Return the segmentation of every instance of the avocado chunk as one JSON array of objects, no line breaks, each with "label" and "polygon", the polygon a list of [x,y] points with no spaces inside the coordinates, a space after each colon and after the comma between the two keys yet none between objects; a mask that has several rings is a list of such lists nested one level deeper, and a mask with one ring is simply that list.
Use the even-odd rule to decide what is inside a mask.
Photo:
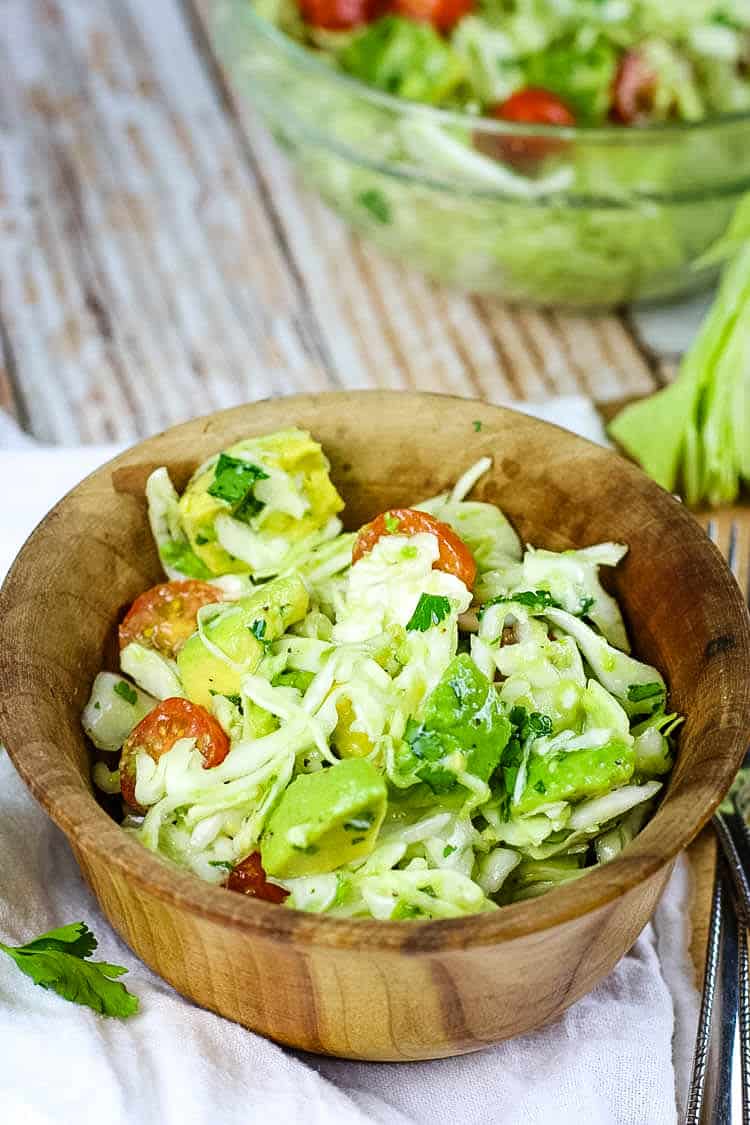
[{"label": "avocado chunk", "polygon": [[626,784],[634,774],[635,754],[632,747],[619,740],[614,740],[601,748],[531,756],[525,788],[512,812],[522,815],[531,813],[545,805],[563,800],[574,801],[601,795],[618,786]]},{"label": "avocado chunk", "polygon": [[[265,535],[286,538],[291,544],[317,531],[344,506],[329,476],[330,465],[321,447],[306,431],[291,428],[261,437],[243,440],[233,445],[194,474],[179,501],[180,518],[191,548],[195,555],[212,574],[248,572],[251,568],[228,553],[217,540],[216,517],[229,515]],[[291,504],[279,494],[278,485],[284,481],[286,491],[294,492],[297,503]]]},{"label": "avocado chunk", "polygon": [[365,759],[352,758],[325,769],[297,777],[288,787],[270,818],[261,840],[261,856],[264,869],[269,875],[279,878],[292,878],[305,875],[326,873],[354,860],[365,858],[373,849],[386,810],[387,792],[384,779],[372,763]]},{"label": "avocado chunk", "polygon": [[[261,661],[267,644],[283,635],[287,628],[304,617],[308,609],[309,599],[305,585],[297,575],[291,575],[268,582],[252,594],[222,608],[203,628],[208,646],[197,631],[186,642],[178,654],[177,662],[184,692],[191,701],[210,709],[213,694],[239,695],[241,677],[246,672],[253,672]],[[225,655],[224,659],[213,647]]]},{"label": "avocado chunk", "polygon": [[426,782],[435,793],[447,793],[458,785],[457,774],[465,770],[486,783],[500,761],[511,734],[511,726],[495,689],[470,656],[462,654],[452,660],[426,702],[422,721],[408,720],[404,741],[397,754],[398,772]]}]

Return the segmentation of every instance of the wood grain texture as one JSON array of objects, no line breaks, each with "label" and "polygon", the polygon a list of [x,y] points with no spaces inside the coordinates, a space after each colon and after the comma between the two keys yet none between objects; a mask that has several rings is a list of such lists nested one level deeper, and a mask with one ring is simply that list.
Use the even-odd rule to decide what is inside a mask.
[{"label": "wood grain texture", "polygon": [[5,0],[0,45],[0,226],[0,311],[4,377],[0,374],[0,407],[14,401],[19,419],[35,436],[49,442],[131,441],[195,414],[277,393],[345,387],[425,388],[498,400],[539,398],[577,390],[605,399],[649,392],[655,385],[652,371],[624,321],[618,315],[591,318],[525,311],[443,289],[387,261],[353,235],[318,201],[299,187],[287,162],[255,120],[250,107],[234,101],[207,46],[194,5],[165,0]]},{"label": "wood grain texture", "polygon": [[[696,836],[729,785],[743,756],[750,728],[750,624],[740,591],[714,548],[687,511],[616,455],[543,423],[474,401],[371,391],[270,401],[197,420],[137,446],[91,476],[53,510],[26,546],[0,593],[0,734],[26,783],[70,840],[86,877],[112,923],[139,955],[187,996],[273,1038],[315,1051],[372,1059],[435,1057],[472,1050],[552,1020],[607,973],[632,943],[654,908],[676,855]],[[675,707],[688,714],[668,792],[654,818],[621,857],[547,896],[480,916],[424,923],[379,923],[307,915],[228,893],[163,865],[112,822],[92,797],[88,751],[79,726],[80,711],[122,608],[160,575],[147,527],[141,487],[150,468],[167,463],[179,487],[204,457],[238,438],[292,424],[307,427],[325,444],[352,523],[444,488],[479,454],[493,454],[493,468],[476,493],[503,506],[526,539],[555,550],[615,537],[631,544],[629,556],[615,578],[616,592],[636,633],[640,654],[665,670]]]}]

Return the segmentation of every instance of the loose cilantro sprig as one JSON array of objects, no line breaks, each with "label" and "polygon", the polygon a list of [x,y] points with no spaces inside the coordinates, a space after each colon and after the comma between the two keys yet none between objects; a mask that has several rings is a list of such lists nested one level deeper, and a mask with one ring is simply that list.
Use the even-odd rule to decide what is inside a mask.
[{"label": "loose cilantro sprig", "polygon": [[406,626],[406,631],[417,631],[424,632],[443,621],[450,612],[451,606],[449,599],[444,596],[422,593],[415,609]]},{"label": "loose cilantro sprig", "polygon": [[54,991],[65,999],[91,1008],[102,1015],[123,1018],[135,1014],[139,1007],[139,1000],[116,978],[127,972],[125,967],[87,960],[98,945],[96,938],[84,922],[77,922],[50,931],[21,946],[15,947],[0,943],[0,951],[11,957],[19,969],[43,988]]}]

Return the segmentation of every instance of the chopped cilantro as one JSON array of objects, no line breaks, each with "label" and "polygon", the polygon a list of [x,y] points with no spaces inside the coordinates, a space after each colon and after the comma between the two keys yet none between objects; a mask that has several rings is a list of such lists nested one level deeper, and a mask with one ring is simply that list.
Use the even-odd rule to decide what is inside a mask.
[{"label": "chopped cilantro", "polygon": [[594,606],[596,600],[592,595],[582,597],[582,598],[576,612],[575,616],[583,617],[587,615]]},{"label": "chopped cilantro", "polygon": [[418,905],[402,901],[399,901],[391,913],[391,920],[403,920],[422,916],[424,912]]},{"label": "chopped cilantro", "polygon": [[43,988],[57,992],[63,998],[89,1007],[103,1015],[123,1018],[138,1012],[139,1002],[116,978],[128,971],[121,966],[87,960],[97,947],[97,940],[84,922],[77,922],[52,930],[19,947],[10,946],[0,943],[0,950],[10,956],[21,971]]},{"label": "chopped cilantro", "polygon": [[406,626],[406,631],[418,631],[423,632],[438,624],[450,613],[451,607],[449,599],[444,596],[422,593],[415,609]]},{"label": "chopped cilantro", "polygon": [[234,518],[247,522],[261,510],[263,505],[253,494],[253,488],[258,481],[268,479],[268,474],[259,466],[251,462],[221,453],[215,466],[214,478],[207,491],[210,495],[226,501],[231,507]]},{"label": "chopped cilantro", "polygon": [[[228,694],[223,697],[242,711],[242,699],[240,694]],[[209,689],[211,695],[222,694]]]},{"label": "chopped cilantro", "polygon": [[562,608],[559,602],[554,599],[548,590],[529,590],[511,593],[507,595],[501,595],[494,597],[483,604],[479,611],[480,620],[487,608],[493,605],[513,603],[522,605],[532,612],[540,613],[549,608]]},{"label": "chopped cilantro", "polygon": [[473,427],[475,432],[480,432],[482,429],[482,422],[479,420],[473,420]]},{"label": "chopped cilantro", "polygon": [[160,546],[159,551],[160,558],[165,567],[173,568],[186,576],[191,578],[208,580],[214,576],[208,568],[187,543],[175,540],[170,540]]},{"label": "chopped cilantro", "polygon": [[375,220],[382,224],[388,224],[391,219],[391,209],[388,201],[381,191],[375,188],[370,188],[360,193],[357,198],[357,202],[366,209]]},{"label": "chopped cilantro", "polygon": [[259,618],[260,619],[255,619],[249,627],[250,631],[259,643],[265,647],[266,647],[271,643],[265,638],[267,623],[265,619]]},{"label": "chopped cilantro", "polygon": [[212,867],[225,869],[231,872],[234,868],[234,864],[229,861],[222,861],[208,861],[210,867]]},{"label": "chopped cilantro", "polygon": [[546,786],[544,782],[540,779],[534,784],[533,789],[542,794],[546,794]]},{"label": "chopped cilantro", "polygon": [[664,695],[665,691],[664,687],[661,683],[655,682],[641,684],[631,684],[628,688],[627,697],[630,702],[639,702]]},{"label": "chopped cilantro", "polygon": [[384,516],[384,522],[386,530],[389,534],[394,534],[399,531],[401,524],[400,519],[390,512],[386,512]]},{"label": "chopped cilantro", "polygon": [[448,844],[444,848],[442,853],[444,858],[447,858],[457,850],[455,846]]},{"label": "chopped cilantro", "polygon": [[[511,708],[509,715],[510,722],[516,728],[518,740],[522,743],[529,739],[548,735],[552,733],[552,721],[550,717],[538,712],[527,712],[524,707],[517,705]],[[509,764],[506,754],[506,765]]]},{"label": "chopped cilantro", "polygon": [[131,705],[135,705],[139,699],[136,691],[126,680],[120,680],[115,684],[113,689],[115,693]]}]

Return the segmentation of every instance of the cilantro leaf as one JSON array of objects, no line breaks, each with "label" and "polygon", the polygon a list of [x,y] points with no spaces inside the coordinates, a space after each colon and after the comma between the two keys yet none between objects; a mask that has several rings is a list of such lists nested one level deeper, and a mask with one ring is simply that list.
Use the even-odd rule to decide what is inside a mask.
[{"label": "cilantro leaf", "polygon": [[493,605],[514,603],[526,607],[533,613],[540,613],[549,608],[562,608],[559,602],[554,599],[549,591],[541,589],[515,592],[507,595],[499,595],[489,600],[482,605],[479,612],[480,620],[487,608]]},{"label": "cilantro leaf", "polygon": [[139,1002],[117,978],[128,971],[124,967],[86,960],[98,945],[96,939],[83,921],[52,930],[21,946],[15,947],[0,943],[0,950],[10,956],[21,971],[43,988],[57,992],[63,998],[89,1007],[103,1015],[124,1018],[138,1012]]},{"label": "cilantro leaf", "polygon": [[267,625],[265,618],[258,618],[253,621],[249,628],[250,632],[262,646],[266,651],[271,643],[266,637]]},{"label": "cilantro leaf", "polygon": [[404,920],[419,917],[424,915],[424,911],[418,905],[409,903],[402,900],[397,903],[390,916],[391,920]]},{"label": "cilantro leaf", "polygon": [[397,753],[397,769],[427,783],[435,793],[448,793],[459,784],[458,773],[464,770],[487,783],[498,765],[511,732],[511,726],[504,714],[495,690],[470,657],[464,653],[454,659],[425,703],[423,721],[408,720],[404,734],[404,742]]},{"label": "cilantro leaf", "polygon": [[472,424],[475,432],[481,432],[482,428],[482,424],[481,420],[474,420]]},{"label": "cilantro leaf", "polygon": [[113,691],[131,705],[135,705],[138,700],[138,695],[134,688],[125,680],[119,680],[114,686]]},{"label": "cilantro leaf", "polygon": [[357,198],[357,202],[368,210],[372,217],[378,222],[382,224],[388,224],[391,219],[391,209],[388,201],[381,191],[375,188],[371,188],[361,192]]},{"label": "cilantro leaf", "polygon": [[455,748],[455,744],[440,733],[427,728],[424,724],[409,718],[404,735],[404,741],[408,746],[412,757],[417,760],[418,768],[414,769],[415,776],[427,783],[435,794],[446,793],[455,788],[458,783],[456,772],[442,763],[446,756]]},{"label": "cilantro leaf", "polygon": [[589,595],[582,597],[579,605],[575,613],[575,616],[584,617],[588,614],[593,607],[596,601],[595,597]]},{"label": "cilantro leaf", "polygon": [[639,702],[661,696],[666,692],[662,683],[654,682],[642,684],[631,684],[628,688],[627,697],[630,702]]},{"label": "cilantro leaf", "polygon": [[384,516],[384,524],[388,534],[396,534],[400,529],[401,523],[398,517],[391,512],[386,512]]},{"label": "cilantro leaf", "polygon": [[443,850],[443,857],[447,858],[457,850],[455,846],[448,844],[446,844]]},{"label": "cilantro leaf", "polygon": [[228,871],[232,871],[234,868],[234,864],[230,861],[222,861],[208,861],[208,865],[212,867],[218,868],[222,868]]},{"label": "cilantro leaf", "polygon": [[253,488],[258,481],[268,479],[268,474],[259,466],[251,462],[221,453],[215,466],[214,478],[208,489],[208,494],[225,501],[231,506],[233,517],[243,522],[248,522],[265,506],[253,495]]},{"label": "cilantro leaf", "polygon": [[174,568],[187,577],[206,580],[214,577],[210,570],[194,552],[187,543],[174,540],[161,544],[159,551],[160,558],[164,566]]},{"label": "cilantro leaf", "polygon": [[423,632],[438,624],[450,613],[451,607],[449,599],[444,596],[422,593],[415,609],[406,626],[406,631],[418,631]]},{"label": "cilantro leaf", "polygon": [[535,738],[552,734],[553,725],[550,717],[538,712],[529,712],[523,707],[517,705],[511,708],[509,715],[510,722],[516,729],[516,736],[522,744],[529,738]]}]

